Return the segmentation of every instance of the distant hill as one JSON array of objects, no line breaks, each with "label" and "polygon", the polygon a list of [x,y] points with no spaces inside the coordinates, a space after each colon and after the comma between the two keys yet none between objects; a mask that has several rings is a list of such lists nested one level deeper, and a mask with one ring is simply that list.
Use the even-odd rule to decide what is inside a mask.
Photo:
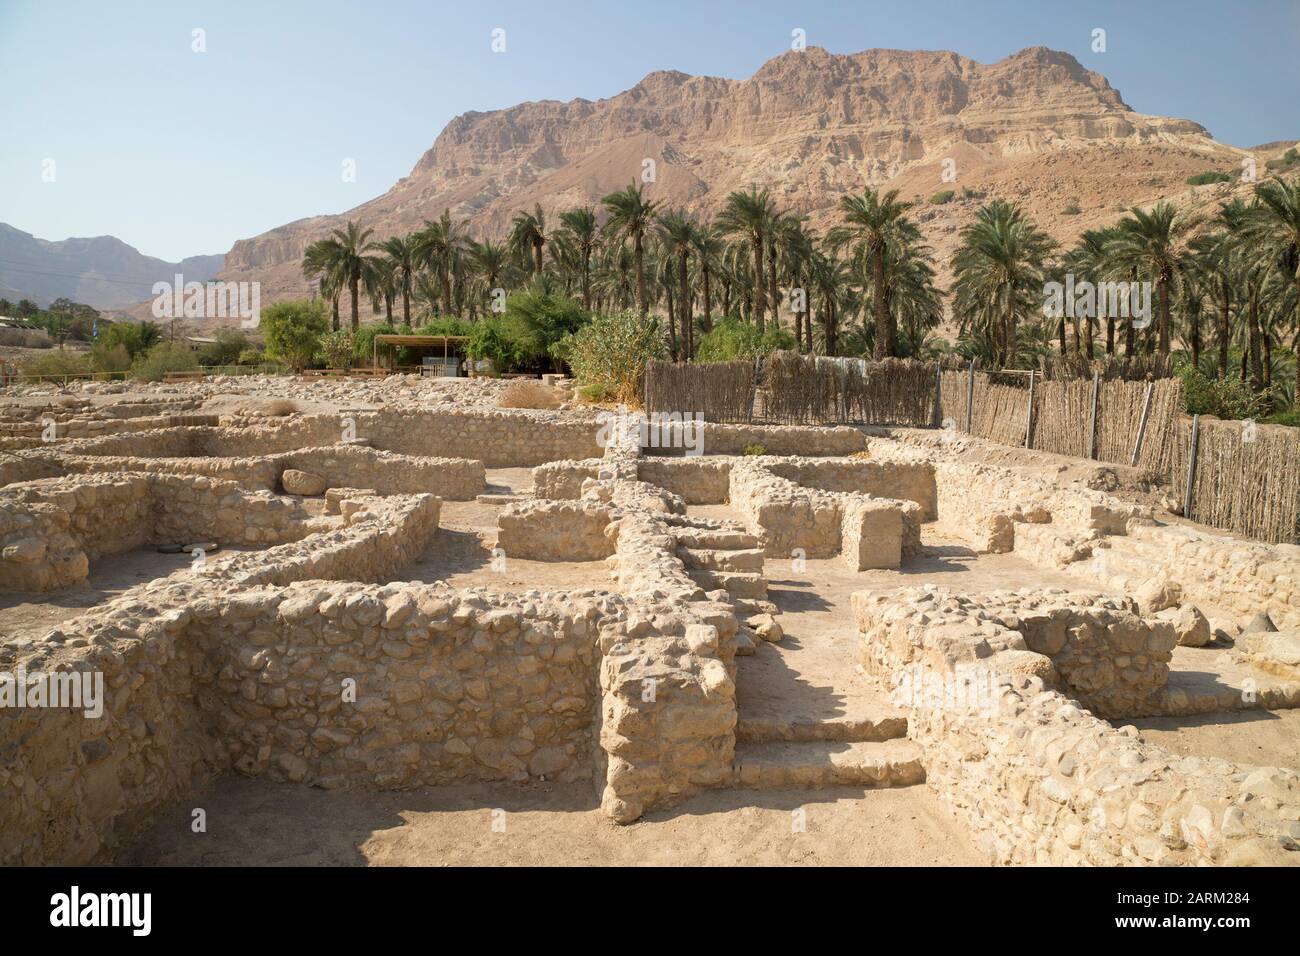
[{"label": "distant hill", "polygon": [[[939,260],[940,282],[948,282],[947,260],[981,201],[994,195],[1020,202],[1053,237],[1068,244],[1084,230],[1113,222],[1129,207],[1169,198],[1191,208],[1208,207],[1246,188],[1238,181],[1191,188],[1187,178],[1212,170],[1237,173],[1248,156],[1263,164],[1275,150],[1256,153],[1221,143],[1195,121],[1140,114],[1129,107],[1107,80],[1065,53],[1034,46],[989,65],[949,52],[874,50],[839,56],[817,48],[777,56],[744,81],[657,71],[612,99],[531,102],[492,112],[468,112],[451,121],[410,173],[387,192],[345,213],[301,219],[236,243],[227,254],[223,279],[261,281],[262,304],[309,292],[300,263],[305,246],[353,218],[375,231],[375,239],[415,229],[447,208],[479,237],[503,238],[516,211],[540,203],[552,224],[559,210],[598,201],[641,175],[646,160],[654,160],[658,175],[647,196],[705,217],[717,214],[729,192],[755,183],[770,188],[779,207],[806,216],[821,234],[837,221],[838,199],[869,184],[900,189],[904,199],[921,200],[915,218]],[[927,198],[946,187],[958,193],[947,205],[927,205]],[[952,165],[956,181],[944,181],[945,160]]]},{"label": "distant hill", "polygon": [[158,281],[172,281],[178,272],[188,281],[202,282],[216,275],[223,267],[225,255],[194,256],[175,263],[144,255],[131,246],[112,236],[47,241],[0,222],[0,297],[15,301],[26,297],[43,306],[61,296],[103,310],[123,309],[150,297],[153,284]]}]

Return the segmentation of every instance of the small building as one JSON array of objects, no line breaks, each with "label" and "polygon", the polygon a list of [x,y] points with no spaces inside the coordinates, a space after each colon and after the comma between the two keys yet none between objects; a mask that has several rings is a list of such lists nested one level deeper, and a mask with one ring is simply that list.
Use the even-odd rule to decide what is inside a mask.
[{"label": "small building", "polygon": [[[375,367],[383,365],[402,371],[419,371],[428,375],[456,377],[461,374],[461,368],[466,359],[465,347],[468,340],[468,336],[407,334],[379,334],[374,337],[373,360]],[[396,349],[407,348],[419,358],[419,364],[398,366],[395,362]],[[381,362],[381,353],[385,361]]]}]

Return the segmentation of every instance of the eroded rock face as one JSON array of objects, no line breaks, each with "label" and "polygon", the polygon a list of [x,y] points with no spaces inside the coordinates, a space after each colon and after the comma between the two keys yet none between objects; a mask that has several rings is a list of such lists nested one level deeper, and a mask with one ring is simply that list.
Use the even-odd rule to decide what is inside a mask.
[{"label": "eroded rock face", "polygon": [[[1085,70],[1071,55],[1037,47],[986,65],[952,53],[871,50],[842,56],[811,47],[774,58],[744,81],[657,71],[611,99],[526,103],[498,111],[464,114],[451,121],[406,178],[384,195],[348,213],[381,236],[408,232],[447,207],[479,236],[504,236],[515,211],[541,203],[547,215],[599,199],[626,184],[626,171],[649,157],[657,166],[656,188],[667,203],[701,215],[715,215],[727,193],[782,172],[778,202],[810,217],[819,230],[832,219],[839,196],[896,176],[894,184],[927,196],[935,190],[937,164],[948,157],[960,163],[962,183],[1026,203],[1032,216],[1049,229],[1069,229],[1059,214],[1062,195],[1075,195],[1092,208],[1122,208],[1186,188],[1183,179],[1217,153],[1230,166],[1239,157],[1193,122],[1135,114],[1101,75]],[[299,291],[302,249],[341,224],[340,216],[322,216],[285,225],[234,245],[226,256],[224,278],[261,280],[264,302]],[[972,210],[956,203],[918,215],[927,242],[945,253]],[[1146,161],[1150,174],[1136,185],[1112,172]],[[1161,163],[1141,154],[1159,147]]]}]

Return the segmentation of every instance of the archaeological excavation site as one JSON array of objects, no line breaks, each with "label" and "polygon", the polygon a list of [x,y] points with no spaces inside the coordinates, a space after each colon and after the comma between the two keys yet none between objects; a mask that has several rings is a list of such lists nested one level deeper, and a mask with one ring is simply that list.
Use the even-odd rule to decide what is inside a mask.
[{"label": "archaeological excavation site", "polygon": [[1142,486],[1136,469],[994,443],[958,427],[728,423],[585,405],[559,380],[560,408],[499,408],[502,381],[393,376],[373,381],[259,377],[10,388],[0,399],[0,782],[0,862],[7,865],[201,863],[836,863],[989,865],[1293,865],[1300,861],[1300,546],[1255,540],[1176,516]]}]

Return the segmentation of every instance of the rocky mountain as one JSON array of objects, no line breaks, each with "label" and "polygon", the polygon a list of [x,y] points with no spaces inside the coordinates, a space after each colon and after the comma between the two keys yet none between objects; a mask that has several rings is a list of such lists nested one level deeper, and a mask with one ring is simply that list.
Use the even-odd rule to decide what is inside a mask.
[{"label": "rocky mountain", "polygon": [[[1185,182],[1190,175],[1213,169],[1237,172],[1243,159],[1256,154],[1217,142],[1203,126],[1189,120],[1142,115],[1132,110],[1106,80],[1065,53],[1035,46],[988,66],[950,52],[875,50],[841,56],[816,48],[780,55],[743,81],[659,71],[610,99],[530,102],[499,111],[466,113],[451,121],[406,177],[384,194],[341,215],[302,219],[233,245],[222,278],[262,281],[263,302],[307,291],[299,266],[304,247],[350,219],[359,219],[380,237],[412,230],[448,208],[478,236],[504,236],[514,213],[538,203],[549,213],[599,199],[638,178],[651,160],[656,177],[647,194],[704,216],[717,212],[729,192],[755,183],[769,187],[781,208],[807,215],[816,229],[833,224],[838,198],[868,185],[896,188],[921,202],[916,215],[942,261],[980,202],[997,195],[1023,203],[1045,228],[1064,241],[1119,215],[1127,207],[1177,195],[1202,203],[1235,187],[1228,183],[1194,189]],[[933,206],[927,198],[947,188],[957,191],[952,202]]]},{"label": "rocky mountain", "polygon": [[223,267],[224,255],[193,256],[175,263],[144,255],[133,247],[114,237],[71,238],[56,242],[39,239],[10,225],[0,223],[0,297],[15,301],[26,297],[43,306],[57,298],[64,297],[104,310],[123,309],[149,296],[156,281],[172,282],[178,272],[188,281],[204,281],[216,275]]}]

